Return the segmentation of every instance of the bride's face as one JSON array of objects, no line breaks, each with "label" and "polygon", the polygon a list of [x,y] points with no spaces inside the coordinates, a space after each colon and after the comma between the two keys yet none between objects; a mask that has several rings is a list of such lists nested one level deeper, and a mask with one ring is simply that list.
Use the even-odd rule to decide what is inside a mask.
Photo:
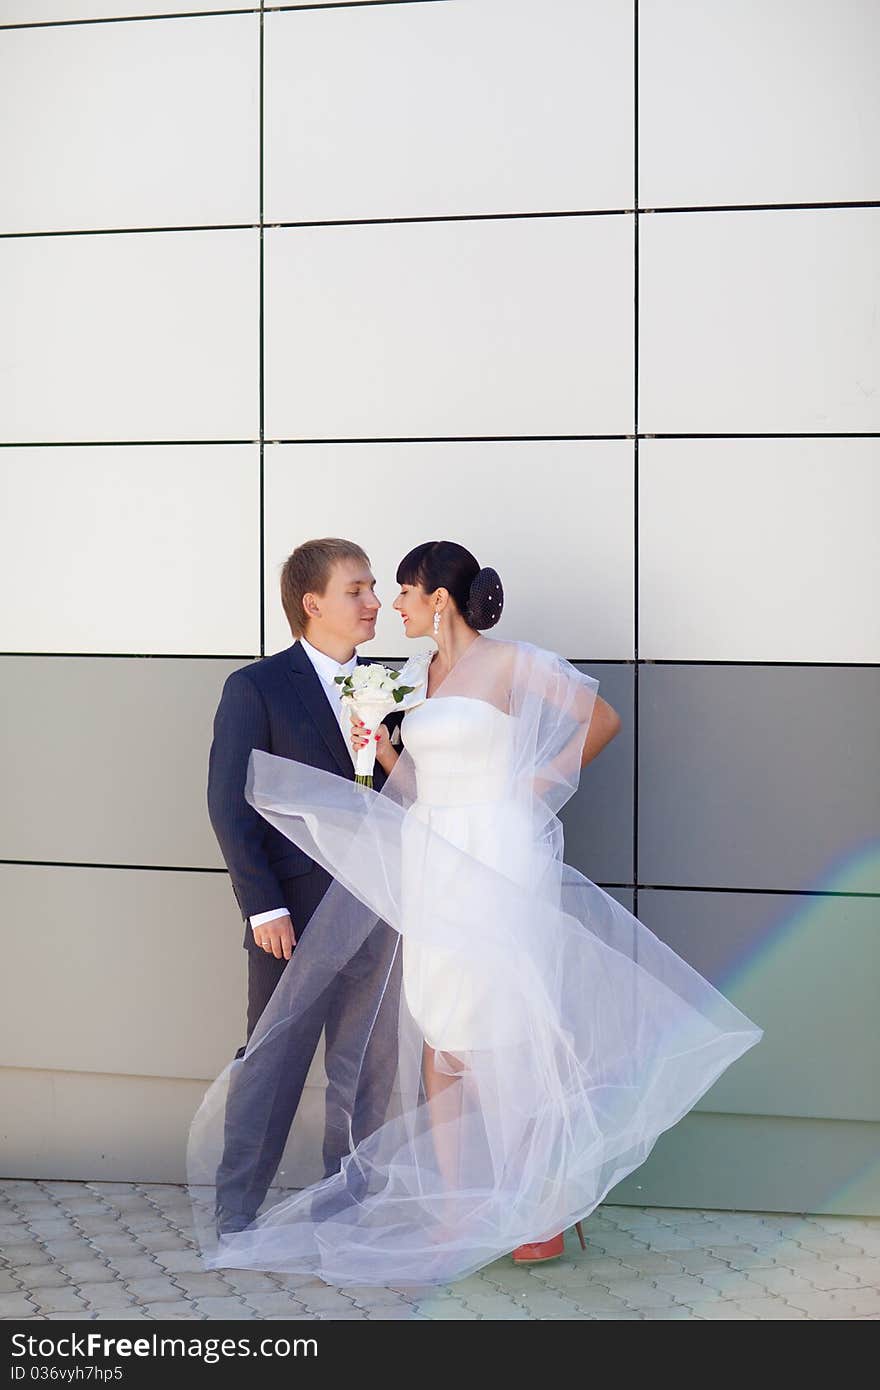
[{"label": "bride's face", "polygon": [[404,631],[409,639],[433,634],[433,619],[435,606],[432,595],[427,594],[421,585],[401,584],[399,594],[392,606],[402,616]]}]

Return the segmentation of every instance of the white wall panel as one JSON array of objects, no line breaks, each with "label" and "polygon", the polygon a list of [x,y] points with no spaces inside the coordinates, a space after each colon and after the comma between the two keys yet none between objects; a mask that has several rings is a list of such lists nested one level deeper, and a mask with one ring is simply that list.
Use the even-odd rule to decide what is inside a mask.
[{"label": "white wall panel", "polygon": [[644,440],[640,446],[639,490],[640,582],[640,655],[650,659],[766,661],[880,662],[880,550],[876,542],[880,500],[880,441],[873,439],[802,439]]},{"label": "white wall panel", "polygon": [[880,52],[880,5],[867,0],[683,0],[643,0],[639,7],[640,205],[647,206],[876,200],[880,189],[880,86],[877,69]]},{"label": "white wall panel", "polygon": [[622,207],[633,205],[633,7],[608,0],[473,0],[465,4],[406,4],[270,13],[266,16],[266,215],[268,222]]},{"label": "white wall panel", "polygon": [[640,220],[640,428],[648,433],[866,431],[880,429],[880,327],[876,310],[880,294],[880,208],[657,214]]},{"label": "white wall panel", "polygon": [[0,240],[0,301],[5,306],[7,347],[0,375],[0,438],[9,442],[63,442],[257,438],[259,426],[259,233],[255,230],[210,231],[11,238]]},{"label": "white wall panel", "polygon": [[258,14],[193,18],[159,23],[117,23],[25,28],[4,33],[0,47],[0,125],[21,135],[0,144],[0,230],[5,232],[257,222],[259,215],[258,93],[259,77],[259,18]]},{"label": "white wall panel", "polygon": [[259,650],[259,459],[257,446],[169,446],[148,447],[7,448],[0,451],[3,505],[0,509],[0,585],[16,602],[4,604],[0,621],[0,649],[13,652],[245,654]]},{"label": "white wall panel", "polygon": [[266,235],[266,432],[269,439],[624,433],[632,429],[632,299],[633,219],[629,216],[600,216],[270,229]]},{"label": "white wall panel", "polygon": [[624,441],[517,441],[443,444],[272,446],[266,450],[266,545],[267,651],[280,650],[292,641],[280,603],[279,576],[284,559],[296,545],[313,536],[337,534],[359,541],[370,555],[382,605],[375,640],[361,651],[397,656],[408,650],[399,615],[390,607],[399,590],[394,578],[398,562],[409,549],[427,539],[455,539],[500,573],[505,589],[504,617],[491,633],[535,642],[573,657],[631,658],[633,647],[633,445]]}]

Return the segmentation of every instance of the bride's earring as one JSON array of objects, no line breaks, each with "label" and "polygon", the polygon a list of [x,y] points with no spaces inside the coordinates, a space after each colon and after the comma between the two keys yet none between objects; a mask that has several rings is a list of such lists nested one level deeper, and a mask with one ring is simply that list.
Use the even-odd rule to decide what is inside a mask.
[{"label": "bride's earring", "polygon": [[435,637],[439,631],[440,621],[440,614],[439,610],[435,610],[433,621],[433,630]]}]

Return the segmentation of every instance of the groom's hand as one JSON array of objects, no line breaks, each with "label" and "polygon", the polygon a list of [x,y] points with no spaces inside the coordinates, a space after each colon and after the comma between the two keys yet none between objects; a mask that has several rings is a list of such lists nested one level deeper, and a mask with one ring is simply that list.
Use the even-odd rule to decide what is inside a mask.
[{"label": "groom's hand", "polygon": [[295,938],[290,915],[276,918],[269,922],[252,928],[255,942],[263,950],[279,959],[290,960],[295,942]]}]

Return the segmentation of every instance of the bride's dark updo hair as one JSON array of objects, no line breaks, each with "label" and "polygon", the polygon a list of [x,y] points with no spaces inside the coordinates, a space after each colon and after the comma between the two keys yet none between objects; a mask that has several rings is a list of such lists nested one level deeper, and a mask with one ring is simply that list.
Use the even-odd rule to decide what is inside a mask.
[{"label": "bride's dark updo hair", "polygon": [[420,585],[428,594],[442,587],[448,590],[465,622],[476,631],[491,628],[499,621],[503,607],[503,590],[498,573],[491,567],[481,568],[474,556],[464,547],[452,541],[430,541],[415,547],[400,562],[396,575],[397,584]]}]

